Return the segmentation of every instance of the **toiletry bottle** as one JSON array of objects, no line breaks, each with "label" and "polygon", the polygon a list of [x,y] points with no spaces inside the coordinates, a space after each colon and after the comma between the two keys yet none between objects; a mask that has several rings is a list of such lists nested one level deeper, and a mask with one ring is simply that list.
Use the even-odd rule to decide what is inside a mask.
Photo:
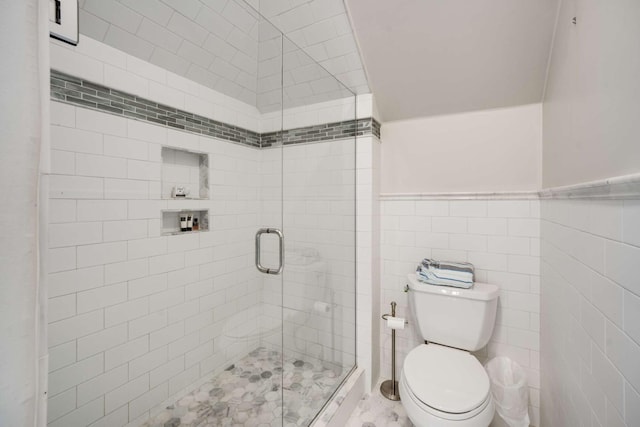
[{"label": "toiletry bottle", "polygon": [[199,229],[199,223],[198,218],[194,218],[193,221],[193,231],[198,231]]},{"label": "toiletry bottle", "polygon": [[180,231],[185,232],[183,231],[187,231],[187,215],[185,214],[180,214]]},{"label": "toiletry bottle", "polygon": [[193,217],[192,213],[189,213],[187,216],[187,231],[192,231],[193,221]]}]

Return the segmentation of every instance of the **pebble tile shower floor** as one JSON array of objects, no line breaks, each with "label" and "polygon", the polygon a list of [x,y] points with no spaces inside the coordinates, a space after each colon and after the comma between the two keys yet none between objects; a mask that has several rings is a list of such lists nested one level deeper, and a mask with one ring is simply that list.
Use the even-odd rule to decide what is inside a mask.
[{"label": "pebble tile shower floor", "polygon": [[286,357],[283,361],[281,352],[258,348],[242,359],[148,421],[141,427],[257,427],[284,426],[289,427],[308,426],[324,403],[335,390],[342,379],[343,373],[340,368],[330,367],[318,360],[312,359],[304,360]]}]

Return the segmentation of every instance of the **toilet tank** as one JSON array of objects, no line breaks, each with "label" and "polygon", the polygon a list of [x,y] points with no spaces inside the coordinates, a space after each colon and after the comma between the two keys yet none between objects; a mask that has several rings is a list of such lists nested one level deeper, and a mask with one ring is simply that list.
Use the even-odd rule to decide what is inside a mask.
[{"label": "toilet tank", "polygon": [[499,287],[489,284],[477,283],[470,289],[464,289],[426,284],[419,281],[414,274],[410,274],[408,278],[409,292],[409,302],[421,336],[427,341],[470,351],[475,351],[484,347],[491,337],[494,328],[499,292]]}]

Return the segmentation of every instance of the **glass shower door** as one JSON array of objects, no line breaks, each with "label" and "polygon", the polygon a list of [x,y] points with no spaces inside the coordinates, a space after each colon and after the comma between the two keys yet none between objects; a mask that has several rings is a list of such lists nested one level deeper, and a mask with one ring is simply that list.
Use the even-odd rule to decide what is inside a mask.
[{"label": "glass shower door", "polygon": [[306,426],[312,422],[355,365],[355,205],[355,96],[321,66],[285,37],[283,43],[283,118],[281,139],[282,171],[282,224],[285,237],[285,266],[282,272],[283,376],[284,424]]},{"label": "glass shower door", "polygon": [[[264,19],[259,28],[257,103],[262,123],[260,156],[259,225],[255,231],[256,254],[255,267],[261,288],[260,345],[253,354],[264,375],[270,377],[270,389],[258,400],[262,422],[275,426],[291,425],[306,426],[310,425],[356,364],[355,307],[356,245],[355,222],[355,138],[357,131],[355,96],[321,66]],[[275,415],[272,420],[268,412],[271,408]]]}]

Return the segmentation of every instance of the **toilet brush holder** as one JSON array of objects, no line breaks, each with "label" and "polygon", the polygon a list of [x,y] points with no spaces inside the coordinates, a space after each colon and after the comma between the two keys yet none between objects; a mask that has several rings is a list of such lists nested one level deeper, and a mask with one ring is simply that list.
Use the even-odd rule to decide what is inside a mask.
[{"label": "toilet brush holder", "polygon": [[[392,328],[392,348],[391,358],[392,368],[391,366],[392,379],[383,381],[380,387],[381,394],[386,398],[393,401],[399,401],[400,399],[398,383],[396,380],[395,367],[396,369],[395,352],[395,338],[396,330]],[[395,318],[397,305],[394,300],[391,304],[391,314],[383,314],[381,319],[387,320],[390,316]],[[404,321],[404,325],[409,322]]]}]

